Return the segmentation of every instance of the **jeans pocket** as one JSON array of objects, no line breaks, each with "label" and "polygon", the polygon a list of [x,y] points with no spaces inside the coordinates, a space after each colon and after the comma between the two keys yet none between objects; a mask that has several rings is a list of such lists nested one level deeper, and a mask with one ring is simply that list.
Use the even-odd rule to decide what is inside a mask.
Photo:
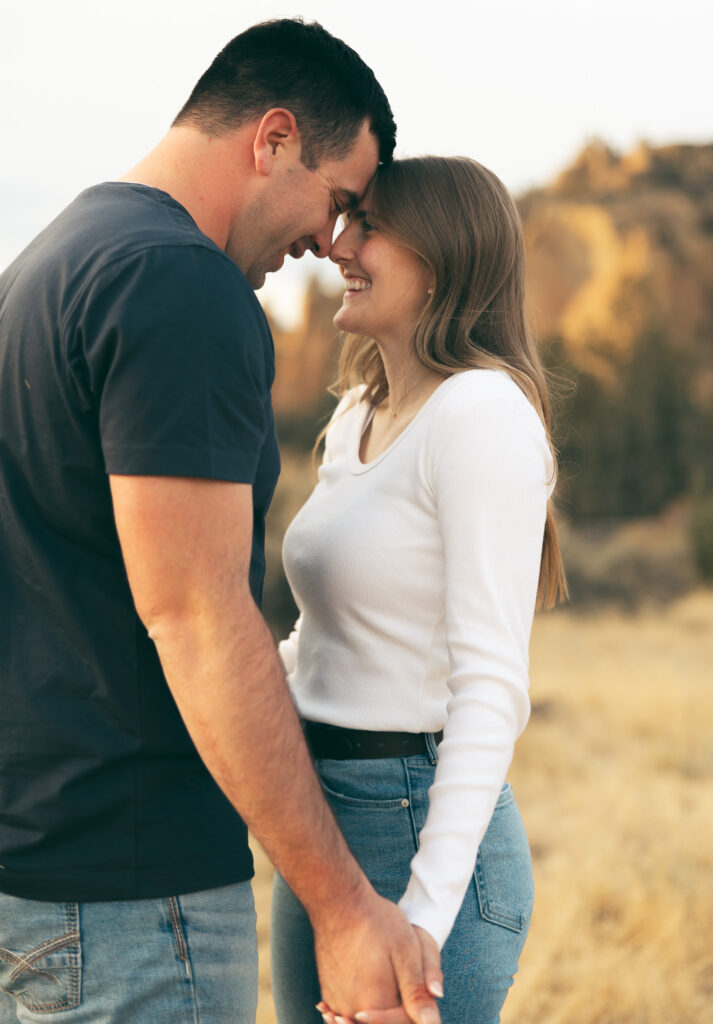
[{"label": "jeans pocket", "polygon": [[530,850],[524,826],[510,787],[507,783],[503,788],[494,812],[479,849],[476,862],[474,877],[481,917],[487,921],[520,933],[526,930],[529,925],[534,901],[534,888]]},{"label": "jeans pocket", "polygon": [[402,896],[409,877],[409,865],[417,846],[408,779],[401,758],[385,758],[342,761],[319,760],[317,767],[326,796],[341,830],[353,854],[378,893],[396,903]]},{"label": "jeans pocket", "polygon": [[390,810],[409,807],[409,792],[402,759],[398,758],[338,760],[322,759],[316,762],[318,773],[324,790],[330,803],[356,809]]},{"label": "jeans pocket", "polygon": [[81,989],[81,946],[78,905],[74,903],[49,903],[27,900],[0,895],[0,910],[3,920],[0,926],[0,988],[19,1002],[29,1011],[43,1014],[73,1009],[79,1005]]}]

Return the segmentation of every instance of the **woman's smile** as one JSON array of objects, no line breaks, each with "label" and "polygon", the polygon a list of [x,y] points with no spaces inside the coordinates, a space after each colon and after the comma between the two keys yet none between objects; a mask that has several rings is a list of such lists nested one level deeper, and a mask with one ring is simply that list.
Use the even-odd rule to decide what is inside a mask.
[{"label": "woman's smile", "polygon": [[369,290],[371,287],[371,283],[367,278],[349,273],[342,268],[345,286],[345,292],[344,299],[350,299],[362,292]]},{"label": "woman's smile", "polygon": [[334,320],[335,326],[347,332],[367,335],[378,341],[396,337],[407,336],[426,304],[430,273],[422,259],[409,249],[390,240],[368,221],[369,211],[364,206],[354,213],[332,246],[330,258],[339,265],[345,284],[343,303]]}]

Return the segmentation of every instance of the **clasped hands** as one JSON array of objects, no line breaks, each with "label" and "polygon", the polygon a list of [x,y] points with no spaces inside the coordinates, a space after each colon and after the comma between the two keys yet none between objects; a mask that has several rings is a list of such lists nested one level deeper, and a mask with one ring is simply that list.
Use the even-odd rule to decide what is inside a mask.
[{"label": "clasped hands", "polygon": [[440,1024],[440,1017],[435,999],[443,995],[439,948],[433,937],[422,928],[411,926],[395,904],[376,896],[379,906],[349,928],[348,924],[329,935],[330,929],[315,929],[315,949],[323,999],[316,1007],[327,1024]]}]

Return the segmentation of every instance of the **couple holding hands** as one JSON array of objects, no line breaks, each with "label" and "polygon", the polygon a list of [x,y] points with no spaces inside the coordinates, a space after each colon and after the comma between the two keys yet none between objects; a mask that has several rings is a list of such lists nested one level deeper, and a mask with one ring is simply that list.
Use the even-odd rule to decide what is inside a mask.
[{"label": "couple holding hands", "polygon": [[[566,588],[551,505],[556,473],[546,379],[524,316],[523,240],[515,204],[496,175],[465,157],[392,160],[396,128],[383,89],[355,52],[318,26],[286,19],[252,27],[230,42],[199,81],[165,138],[123,178],[85,190],[0,276],[0,503],[3,512],[0,676],[0,1021],[220,1023],[254,1021],[257,992],[255,921],[247,824],[277,867],[271,926],[273,991],[280,1024],[344,1021],[495,1024],[515,972],[533,908],[532,871],[525,831],[505,773],[528,716],[528,642],[536,603],[551,606]],[[271,335],[254,293],[269,272],[308,249],[338,266],[346,290],[334,323],[345,335],[338,378],[339,403],[325,431],[320,480],[285,536],[283,561],[301,616],[278,650],[259,611],[264,566],[264,523],[280,467],[270,397],[274,362]]]}]

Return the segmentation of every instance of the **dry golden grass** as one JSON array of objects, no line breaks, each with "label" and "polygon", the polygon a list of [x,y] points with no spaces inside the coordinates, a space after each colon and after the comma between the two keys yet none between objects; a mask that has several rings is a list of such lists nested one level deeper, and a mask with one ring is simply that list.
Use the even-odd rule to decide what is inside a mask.
[{"label": "dry golden grass", "polygon": [[[520,741],[510,775],[529,831],[535,860],[536,903],[531,932],[514,985],[503,1012],[503,1024],[713,1024],[713,591],[695,593],[667,609],[629,617],[611,612],[584,618],[566,612],[537,618],[532,643],[533,718]],[[269,994],[268,915],[270,866],[259,853],[256,886],[262,959],[259,1024],[272,1024],[274,1016]]]}]

